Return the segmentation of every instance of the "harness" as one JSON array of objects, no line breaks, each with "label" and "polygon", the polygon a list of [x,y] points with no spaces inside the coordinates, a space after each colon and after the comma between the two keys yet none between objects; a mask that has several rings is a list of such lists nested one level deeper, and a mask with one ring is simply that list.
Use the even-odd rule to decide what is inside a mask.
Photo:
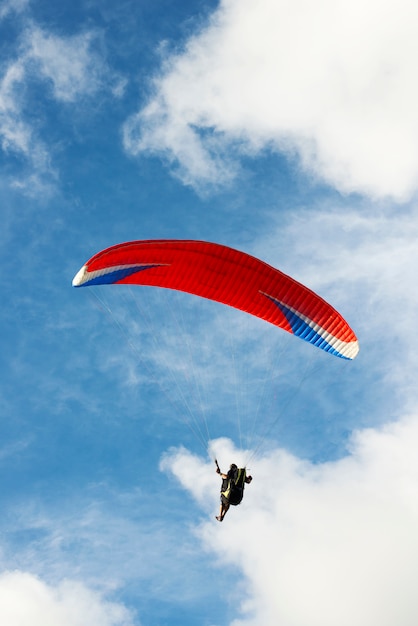
[{"label": "harness", "polygon": [[234,506],[240,504],[243,498],[246,474],[246,468],[241,468],[234,471],[234,475],[228,478],[227,486],[225,490],[221,491],[221,495],[228,500],[229,504],[234,505]]}]

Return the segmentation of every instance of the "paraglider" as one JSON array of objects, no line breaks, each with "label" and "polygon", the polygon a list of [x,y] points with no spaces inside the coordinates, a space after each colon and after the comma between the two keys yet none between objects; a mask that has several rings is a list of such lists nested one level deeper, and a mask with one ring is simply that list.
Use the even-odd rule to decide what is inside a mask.
[{"label": "paraglider", "polygon": [[[292,334],[331,354],[346,360],[353,360],[360,350],[356,335],[341,315],[327,302],[308,288],[279,270],[248,254],[220,244],[190,240],[143,240],[118,244],[99,252],[86,262],[73,279],[73,286],[78,287],[110,284],[151,286],[180,291],[225,304],[255,316]],[[227,473],[223,475],[216,460],[216,471],[222,479],[220,512],[216,519],[221,522],[230,506],[238,505],[243,498],[245,485],[252,481],[252,476],[247,476],[245,466],[239,468],[233,463]]]},{"label": "paraglider", "polygon": [[318,295],[292,278],[255,257],[220,244],[189,240],[146,240],[122,243],[103,250],[92,257],[80,270],[73,279],[73,287],[109,284],[130,284],[154,286],[183,291],[229,305],[263,319],[336,356],[346,359],[354,359],[359,351],[358,341],[352,329],[337,311]]},{"label": "paraglider", "polygon": [[227,474],[222,473],[216,459],[215,458],[216,471],[222,478],[221,492],[220,501],[221,499],[219,515],[215,518],[221,523],[229,509],[230,505],[236,506],[241,503],[244,495],[244,490],[245,484],[250,484],[252,481],[252,476],[246,476],[246,468],[238,468],[236,464],[232,463]]}]

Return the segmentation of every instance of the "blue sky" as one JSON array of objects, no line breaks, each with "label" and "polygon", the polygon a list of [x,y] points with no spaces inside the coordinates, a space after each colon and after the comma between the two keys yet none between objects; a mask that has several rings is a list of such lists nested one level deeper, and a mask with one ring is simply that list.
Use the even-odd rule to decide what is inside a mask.
[{"label": "blue sky", "polygon": [[[349,626],[416,626],[418,615],[416,594],[417,562],[418,425],[416,379],[417,242],[418,94],[416,75],[416,6],[407,1],[287,3],[275,0],[112,2],[104,0],[2,0],[0,7],[0,165],[2,332],[0,407],[0,622],[9,626],[177,626]],[[354,362],[341,361],[244,314],[187,296],[140,289],[72,289],[71,279],[87,259],[102,248],[127,240],[177,238],[216,241],[248,252],[285,271],[329,300],[356,330],[361,352]],[[254,479],[241,506],[231,511],[221,526],[215,521],[220,486],[211,457],[216,454],[222,467],[247,461]],[[190,427],[208,429],[209,453]]]}]

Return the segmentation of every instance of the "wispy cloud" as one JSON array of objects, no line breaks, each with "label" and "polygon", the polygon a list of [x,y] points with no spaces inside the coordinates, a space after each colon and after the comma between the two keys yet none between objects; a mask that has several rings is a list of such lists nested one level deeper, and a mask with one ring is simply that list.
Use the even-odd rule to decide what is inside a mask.
[{"label": "wispy cloud", "polygon": [[0,81],[0,134],[1,146],[6,155],[13,155],[21,160],[20,174],[14,173],[9,181],[12,187],[34,196],[44,194],[58,181],[58,172],[53,163],[53,148],[42,139],[42,125],[48,124],[47,113],[42,114],[34,124],[30,109],[28,86],[35,82],[40,90],[50,83],[51,100],[65,105],[89,98],[101,91],[110,90],[115,97],[122,97],[125,83],[120,76],[112,72],[95,48],[98,34],[94,32],[87,32],[77,35],[59,36],[47,31],[32,23],[22,31],[21,39],[15,46],[16,58],[5,65]]},{"label": "wispy cloud", "polygon": [[265,0],[256,4],[234,0],[221,3],[201,32],[187,40],[181,53],[168,53],[159,76],[155,77],[150,101],[125,123],[125,147],[129,153],[151,152],[165,157],[185,183],[197,186],[226,182],[234,176],[240,157],[276,151],[298,158],[302,168],[344,192],[361,192],[375,197],[390,196],[402,201],[415,193],[418,165],[416,108],[418,101],[414,64],[418,45],[413,26],[417,17],[417,8],[408,0],[398,3],[393,0],[345,3],[322,0],[314,5],[307,0],[291,7],[288,3]]},{"label": "wispy cloud", "polygon": [[4,0],[0,9],[0,20],[3,19],[9,15],[14,12],[18,13],[24,10],[29,4],[30,0]]},{"label": "wispy cloud", "polygon": [[1,97],[0,103],[2,116],[1,115],[2,146],[5,151],[13,147],[13,148],[27,154],[30,141],[30,135],[26,127],[20,120],[18,116],[19,108],[17,104],[14,92],[18,84],[22,82],[24,74],[24,64],[21,62],[15,62],[8,67],[2,78],[0,91]]},{"label": "wispy cloud", "polygon": [[31,442],[30,436],[28,438],[13,442],[14,443],[7,444],[0,447],[0,464],[5,461],[10,462],[10,457],[14,457],[20,454],[27,449]]},{"label": "wispy cloud", "polygon": [[[93,48],[98,34],[90,31],[78,35],[66,36],[57,36],[38,27],[35,26],[27,30],[25,37],[26,59],[31,66],[37,68],[40,76],[52,83],[53,95],[56,100],[71,103],[82,97],[91,96],[106,86],[105,75],[109,79],[110,71],[100,56]],[[120,94],[124,93],[119,88]]]}]

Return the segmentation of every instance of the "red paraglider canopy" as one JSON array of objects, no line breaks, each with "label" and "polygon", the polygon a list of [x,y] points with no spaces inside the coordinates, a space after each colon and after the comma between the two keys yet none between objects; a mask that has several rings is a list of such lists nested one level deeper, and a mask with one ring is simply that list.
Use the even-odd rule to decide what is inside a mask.
[{"label": "red paraglider canopy", "polygon": [[292,278],[255,257],[223,245],[208,242],[187,240],[145,240],[122,243],[103,250],[92,257],[74,277],[73,287],[106,284],[132,284],[162,287],[186,292],[226,304],[263,319],[337,356],[351,360],[358,354],[359,346],[354,332],[338,312],[318,295]]}]

